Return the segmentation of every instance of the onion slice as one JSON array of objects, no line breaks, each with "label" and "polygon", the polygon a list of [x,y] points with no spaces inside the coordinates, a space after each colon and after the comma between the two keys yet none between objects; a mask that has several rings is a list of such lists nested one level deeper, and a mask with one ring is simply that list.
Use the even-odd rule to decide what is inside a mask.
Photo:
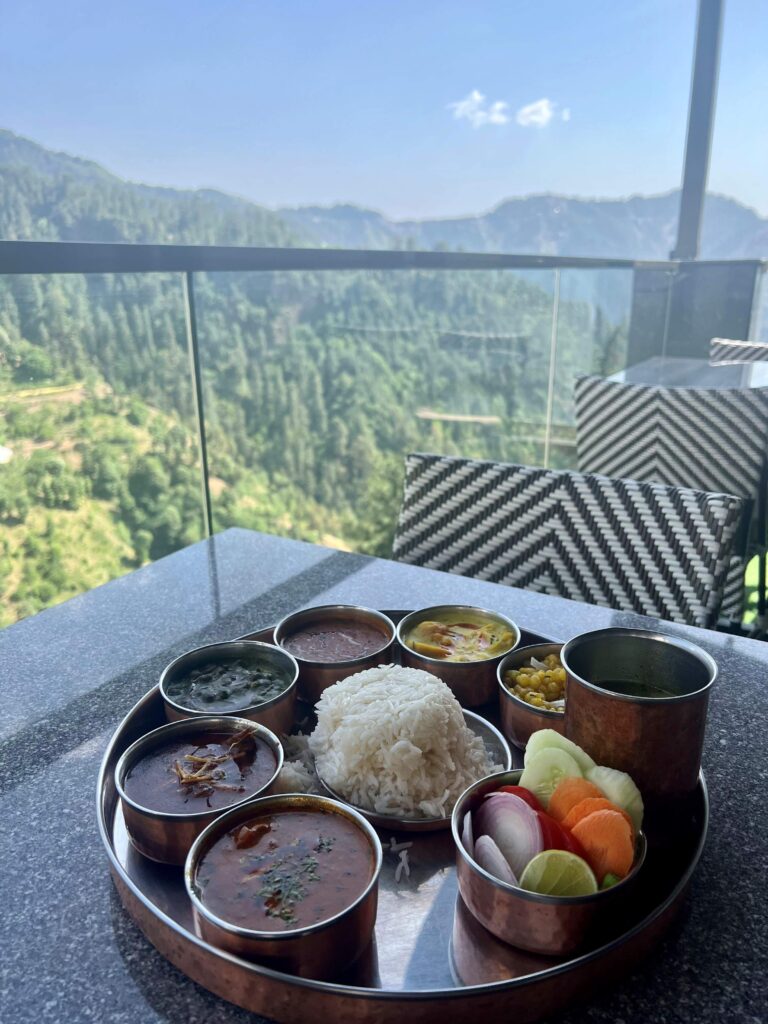
[{"label": "onion slice", "polygon": [[471,816],[471,812],[468,811],[465,815],[462,828],[462,844],[469,855],[474,857],[474,846],[473,829]]},{"label": "onion slice", "polygon": [[[542,830],[536,812],[521,799],[513,794],[500,792],[488,795],[477,813],[475,821],[475,830],[478,837],[487,836],[491,838],[506,860],[514,875],[519,877],[531,859],[544,849]],[[475,842],[476,853],[480,837]]]},{"label": "onion slice", "polygon": [[474,858],[479,866],[498,879],[511,885],[518,886],[518,882],[506,859],[490,836],[484,835],[479,837],[475,845]]}]

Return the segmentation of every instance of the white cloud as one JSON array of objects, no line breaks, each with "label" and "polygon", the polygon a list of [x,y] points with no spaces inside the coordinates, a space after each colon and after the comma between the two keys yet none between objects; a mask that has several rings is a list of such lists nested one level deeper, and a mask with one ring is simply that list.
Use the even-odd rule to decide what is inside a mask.
[{"label": "white cloud", "polygon": [[[518,124],[524,127],[534,126],[535,127],[545,127],[552,119],[555,113],[555,104],[547,98],[543,98],[520,108],[516,114],[516,120]],[[567,115],[570,116],[570,110]]]},{"label": "white cloud", "polygon": [[488,124],[495,125],[503,125],[509,122],[508,104],[503,101],[496,101],[492,103],[487,103],[485,95],[475,89],[460,101],[449,104],[447,109],[452,109],[454,118],[468,120],[475,129]]},{"label": "white cloud", "polygon": [[561,113],[561,118],[563,122],[568,122],[571,118],[571,113],[570,108],[565,107]]}]

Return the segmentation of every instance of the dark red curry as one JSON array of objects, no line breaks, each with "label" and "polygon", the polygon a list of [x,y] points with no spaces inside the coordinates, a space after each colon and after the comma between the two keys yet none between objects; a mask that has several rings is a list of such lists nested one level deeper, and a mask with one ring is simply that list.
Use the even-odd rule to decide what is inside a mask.
[{"label": "dark red curry", "polygon": [[218,839],[206,853],[197,868],[195,882],[203,904],[215,915],[237,926],[262,931],[281,931],[309,927],[338,914],[358,899],[370,883],[374,869],[374,858],[368,841],[360,829],[345,817],[333,812],[291,810],[252,818]]},{"label": "dark red curry", "polygon": [[360,622],[329,621],[316,623],[299,629],[282,641],[282,646],[296,657],[311,661],[332,663],[360,658],[379,650],[387,643],[388,637],[378,629],[368,624]]},{"label": "dark red curry", "polygon": [[277,763],[275,754],[262,738],[245,729],[237,734],[205,734],[194,740],[174,741],[153,750],[131,767],[122,781],[126,796],[143,807],[165,813],[188,813],[225,808],[260,790],[274,775]]}]

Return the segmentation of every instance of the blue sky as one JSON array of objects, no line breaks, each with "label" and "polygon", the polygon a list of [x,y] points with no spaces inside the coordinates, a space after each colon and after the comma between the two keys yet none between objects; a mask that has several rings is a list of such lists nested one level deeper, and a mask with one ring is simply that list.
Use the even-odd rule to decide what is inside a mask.
[{"label": "blue sky", "polygon": [[[0,0],[0,125],[54,148],[91,158],[129,179],[182,187],[214,186],[271,206],[347,201],[381,210],[393,217],[430,217],[482,212],[508,196],[547,191],[590,196],[613,196],[664,191],[680,183],[696,8],[694,0],[299,0],[99,0]],[[763,0],[727,0],[721,82],[710,185],[768,213],[768,133],[765,129],[765,97],[768,93],[768,4]]]}]

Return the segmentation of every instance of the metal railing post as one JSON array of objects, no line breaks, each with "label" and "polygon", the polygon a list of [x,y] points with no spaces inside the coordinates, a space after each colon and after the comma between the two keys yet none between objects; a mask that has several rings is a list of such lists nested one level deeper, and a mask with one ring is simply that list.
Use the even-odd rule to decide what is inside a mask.
[{"label": "metal railing post", "polygon": [[755,274],[755,282],[750,313],[750,323],[749,328],[746,339],[760,341],[762,337],[763,317],[763,289],[765,286],[765,267],[760,267]]},{"label": "metal railing post", "polygon": [[668,345],[672,299],[672,295],[677,275],[677,269],[666,271],[667,283],[665,302],[664,321],[662,335],[662,347],[660,355],[666,358]]},{"label": "metal railing post", "polygon": [[183,283],[187,344],[194,387],[194,394],[201,468],[201,478],[205,532],[207,537],[213,536],[213,521],[210,488],[202,377],[199,351],[193,275],[190,270],[183,274]]}]

